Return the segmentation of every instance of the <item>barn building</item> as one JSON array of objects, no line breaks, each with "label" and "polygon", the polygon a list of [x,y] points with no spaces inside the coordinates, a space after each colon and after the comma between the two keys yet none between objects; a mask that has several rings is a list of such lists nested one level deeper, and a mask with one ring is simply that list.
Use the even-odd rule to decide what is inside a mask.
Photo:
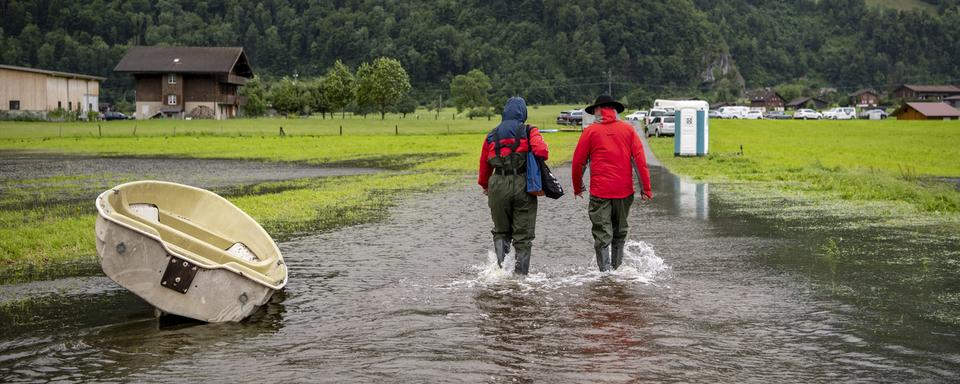
[{"label": "barn building", "polygon": [[145,119],[157,117],[178,118],[203,118],[224,119],[236,117],[241,106],[245,104],[245,98],[238,95],[238,89],[254,76],[249,62],[241,47],[132,47],[114,68],[115,72],[133,74],[136,86],[136,118]]},{"label": "barn building", "polygon": [[910,102],[905,104],[892,113],[899,120],[956,120],[960,119],[960,111],[945,103],[941,102]]},{"label": "barn building", "polygon": [[100,84],[106,78],[94,76],[47,70],[5,65],[0,65],[0,110],[14,113],[18,111],[40,113],[44,114],[56,110],[75,111],[84,115],[90,111],[97,111],[99,103]]}]

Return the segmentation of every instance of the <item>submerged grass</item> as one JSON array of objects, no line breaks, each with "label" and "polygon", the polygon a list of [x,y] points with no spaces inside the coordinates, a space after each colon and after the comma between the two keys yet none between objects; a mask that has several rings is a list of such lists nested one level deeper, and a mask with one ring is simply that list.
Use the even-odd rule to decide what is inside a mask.
[{"label": "submerged grass", "polygon": [[960,176],[960,122],[872,121],[757,121],[711,120],[710,155],[702,158],[678,158],[673,156],[673,140],[669,138],[651,139],[651,145],[660,160],[675,173],[704,181],[744,183],[770,199],[785,199],[813,202],[847,201],[850,209],[869,207],[879,216],[953,223],[960,221],[960,193],[949,180]]}]

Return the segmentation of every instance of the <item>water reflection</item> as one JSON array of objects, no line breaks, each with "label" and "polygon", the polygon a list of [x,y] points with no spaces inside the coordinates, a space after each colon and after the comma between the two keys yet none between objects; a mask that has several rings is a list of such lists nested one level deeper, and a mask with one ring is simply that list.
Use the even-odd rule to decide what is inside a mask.
[{"label": "water reflection", "polygon": [[676,212],[682,217],[693,218],[701,220],[708,220],[710,217],[709,213],[710,209],[709,198],[709,184],[691,182],[679,177],[673,177],[673,184],[674,192],[673,199]]}]

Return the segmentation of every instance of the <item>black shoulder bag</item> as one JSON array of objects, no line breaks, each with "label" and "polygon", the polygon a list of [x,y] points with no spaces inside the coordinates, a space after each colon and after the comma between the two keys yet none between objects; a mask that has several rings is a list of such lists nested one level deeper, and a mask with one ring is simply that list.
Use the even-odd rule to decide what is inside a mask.
[{"label": "black shoulder bag", "polygon": [[[540,169],[543,191],[545,196],[552,199],[558,199],[564,195],[564,192],[562,186],[552,172],[544,160],[536,156],[534,156]],[[530,127],[528,124],[527,127],[528,150],[532,153],[532,147],[531,143],[532,139],[530,135]]]}]

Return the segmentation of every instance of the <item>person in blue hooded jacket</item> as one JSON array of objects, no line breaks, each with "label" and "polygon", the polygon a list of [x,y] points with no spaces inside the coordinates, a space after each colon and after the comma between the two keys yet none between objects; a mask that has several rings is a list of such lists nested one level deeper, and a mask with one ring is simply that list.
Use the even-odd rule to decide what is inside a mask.
[{"label": "person in blue hooded jacket", "polygon": [[538,202],[537,195],[528,193],[526,183],[527,155],[530,151],[537,157],[547,161],[548,155],[548,148],[538,128],[526,125],[527,111],[524,99],[519,97],[513,97],[506,102],[502,116],[502,121],[485,137],[480,158],[478,183],[483,189],[483,193],[487,196],[494,227],[492,231],[495,251],[498,263],[501,267],[505,256],[509,251],[512,242],[515,252],[516,261],[514,273],[522,275],[528,274],[532,242],[535,237],[535,226]]}]

